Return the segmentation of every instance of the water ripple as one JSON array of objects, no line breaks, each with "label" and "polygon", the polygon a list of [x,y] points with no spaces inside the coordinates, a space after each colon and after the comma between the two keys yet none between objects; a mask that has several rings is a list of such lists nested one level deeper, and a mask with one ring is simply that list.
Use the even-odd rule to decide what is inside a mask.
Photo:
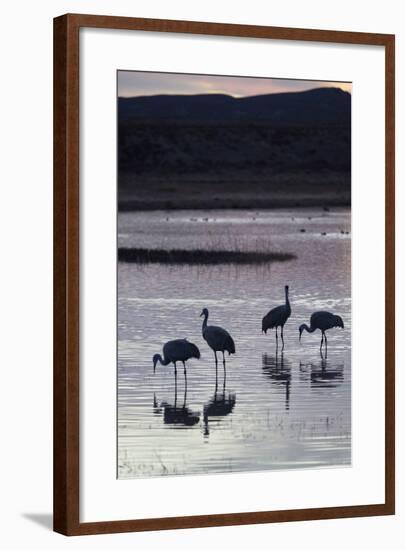
[{"label": "water ripple", "polygon": [[[118,476],[122,478],[297,468],[314,468],[349,466],[351,459],[351,352],[350,239],[341,237],[341,231],[350,230],[350,214],[343,211],[327,213],[299,211],[291,221],[291,213],[239,212],[217,212],[215,223],[196,224],[186,212],[170,213],[170,230],[165,231],[165,244],[181,238],[194,245],[196,239],[208,243],[217,237],[214,231],[249,231],[257,238],[266,239],[297,255],[297,261],[267,266],[177,266],[119,264],[118,340]],[[172,366],[159,366],[153,375],[152,354],[160,352],[164,341],[186,336],[201,349],[201,359],[188,362],[186,388],[182,368],[178,373],[176,383]],[[135,243],[144,246],[157,244],[161,235],[161,213],[126,214],[119,218],[121,244]],[[213,354],[202,338],[200,313],[203,306],[210,309],[210,322],[226,327],[236,342],[236,354],[227,359],[226,382],[221,362],[216,377]],[[298,340],[298,327],[315,309],[329,309],[344,317],[345,329],[330,330],[328,357],[323,359],[319,354],[320,334],[304,334],[300,344]],[[276,353],[274,332],[261,335],[261,319],[268,310],[283,301],[283,286],[290,284],[292,314],[284,330],[286,345],[284,353]],[[297,226],[307,228],[304,234],[298,233]]]}]

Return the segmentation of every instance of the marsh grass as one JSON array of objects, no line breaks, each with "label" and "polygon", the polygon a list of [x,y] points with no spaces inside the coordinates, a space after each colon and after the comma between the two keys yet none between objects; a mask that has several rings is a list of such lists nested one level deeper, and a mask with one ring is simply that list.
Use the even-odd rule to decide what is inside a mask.
[{"label": "marsh grass", "polygon": [[227,264],[231,263],[240,264],[257,264],[278,261],[288,261],[295,258],[294,254],[277,252],[263,251],[228,250],[206,249],[196,249],[192,250],[178,249],[172,249],[168,250],[162,249],[128,248],[118,248],[118,261],[132,263],[154,263],[177,264]]}]

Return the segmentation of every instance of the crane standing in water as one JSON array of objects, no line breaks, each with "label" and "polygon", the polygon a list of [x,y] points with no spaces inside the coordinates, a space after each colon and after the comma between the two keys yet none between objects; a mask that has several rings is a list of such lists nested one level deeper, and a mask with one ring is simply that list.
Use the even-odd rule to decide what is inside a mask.
[{"label": "crane standing in water", "polygon": [[153,357],[153,368],[155,373],[157,363],[159,362],[163,365],[174,364],[175,378],[177,383],[177,369],[176,362],[183,362],[185,380],[187,384],[186,361],[192,358],[200,359],[200,352],[197,346],[186,339],[178,339],[176,340],[172,340],[163,345],[163,359],[160,354],[155,354]]},{"label": "crane standing in water", "polygon": [[202,335],[211,349],[214,350],[216,370],[216,375],[218,370],[218,365],[217,352],[222,352],[223,358],[224,376],[226,376],[226,365],[224,352],[227,351],[228,355],[235,354],[235,344],[230,334],[224,328],[217,326],[207,324],[209,313],[207,308],[204,308],[200,316],[204,316],[202,327]]},{"label": "crane standing in water", "polygon": [[283,330],[284,326],[291,314],[291,308],[288,295],[289,291],[289,288],[286,284],[285,289],[285,304],[276,307],[269,311],[266,315],[262,320],[262,332],[267,333],[267,330],[275,328],[276,330],[276,349],[278,346],[278,327],[282,327],[281,328],[282,352],[284,349],[284,343]]},{"label": "crane standing in water", "polygon": [[310,318],[310,328],[305,324],[301,324],[299,328],[299,339],[301,342],[302,332],[305,330],[310,333],[311,333],[318,329],[322,331],[322,337],[320,347],[320,351],[322,355],[322,348],[324,341],[325,343],[326,355],[327,353],[327,342],[326,331],[332,328],[339,327],[344,328],[344,324],[341,317],[327,311],[317,311],[312,314]]}]

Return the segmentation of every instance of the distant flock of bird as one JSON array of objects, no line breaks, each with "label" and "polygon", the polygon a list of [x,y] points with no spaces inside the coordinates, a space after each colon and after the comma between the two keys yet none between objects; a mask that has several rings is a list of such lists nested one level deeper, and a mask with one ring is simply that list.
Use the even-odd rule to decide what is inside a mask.
[{"label": "distant flock of bird", "polygon": [[[153,368],[155,373],[157,363],[168,365],[173,362],[175,374],[177,377],[177,361],[183,364],[185,379],[186,375],[186,361],[193,358],[200,359],[200,351],[197,346],[186,339],[177,339],[166,342],[163,347],[163,357],[159,354],[153,355]],[[221,351],[223,360],[224,374],[226,373],[225,351],[228,355],[235,354],[235,343],[228,331],[221,327],[208,324],[209,311],[205,307],[200,314],[204,319],[202,325],[202,336],[214,353],[215,358],[216,372],[218,368],[218,360],[217,353]],[[299,325],[299,341],[304,331],[311,333],[319,329],[322,334],[320,349],[321,354],[323,345],[327,353],[327,343],[326,330],[337,327],[345,328],[341,317],[327,311],[315,311],[310,318],[310,325],[304,324]],[[284,348],[284,336],[283,332],[284,326],[291,315],[291,308],[288,295],[289,287],[285,285],[285,303],[270,310],[262,319],[262,333],[267,334],[267,330],[276,329],[276,349],[278,349],[278,328],[280,328],[282,345],[282,352]]]}]

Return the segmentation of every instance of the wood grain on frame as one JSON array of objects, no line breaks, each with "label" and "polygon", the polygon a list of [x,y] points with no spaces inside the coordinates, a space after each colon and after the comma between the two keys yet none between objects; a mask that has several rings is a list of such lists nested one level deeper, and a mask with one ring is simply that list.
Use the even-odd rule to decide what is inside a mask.
[{"label": "wood grain on frame", "polygon": [[[273,27],[87,15],[69,14],[54,19],[54,530],[67,535],[76,535],[216,526],[339,518],[395,514],[395,320],[394,193],[395,115],[394,92],[395,40],[393,35],[321,30]],[[385,500],[383,504],[244,513],[81,523],[79,511],[79,244],[79,31],[81,27],[134,30],[275,39],[385,46],[386,74],[386,285],[385,443]]]},{"label": "wood grain on frame", "polygon": [[69,17],[55,18],[54,25],[54,526],[55,530],[66,534],[73,533],[79,525],[79,113],[78,30],[68,23]]}]

